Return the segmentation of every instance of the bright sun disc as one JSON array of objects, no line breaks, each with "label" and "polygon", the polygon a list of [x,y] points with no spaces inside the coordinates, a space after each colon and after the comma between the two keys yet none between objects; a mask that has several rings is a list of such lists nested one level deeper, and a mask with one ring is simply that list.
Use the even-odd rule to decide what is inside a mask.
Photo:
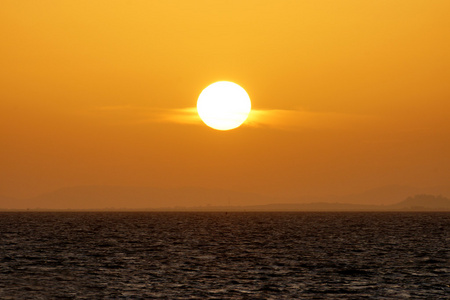
[{"label": "bright sun disc", "polygon": [[241,87],[233,82],[223,81],[219,81],[210,85],[203,90],[200,95],[197,102],[197,110],[200,117],[205,124],[210,127],[219,130],[230,130],[238,127],[246,120],[251,109],[251,104],[250,99],[246,91]]}]

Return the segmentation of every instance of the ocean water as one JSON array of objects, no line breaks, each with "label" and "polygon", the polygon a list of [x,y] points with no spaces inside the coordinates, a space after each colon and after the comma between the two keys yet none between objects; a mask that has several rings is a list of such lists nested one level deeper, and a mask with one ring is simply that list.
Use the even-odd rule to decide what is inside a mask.
[{"label": "ocean water", "polygon": [[187,213],[51,212],[6,212],[0,214],[0,299],[159,299],[406,299],[450,299],[450,213],[219,213]]}]

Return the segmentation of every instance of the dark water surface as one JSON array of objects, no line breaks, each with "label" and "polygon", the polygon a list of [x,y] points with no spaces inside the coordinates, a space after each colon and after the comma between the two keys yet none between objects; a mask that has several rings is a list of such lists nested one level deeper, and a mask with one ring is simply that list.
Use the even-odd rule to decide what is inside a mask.
[{"label": "dark water surface", "polygon": [[0,213],[0,299],[7,299],[96,299],[100,298],[227,299],[360,299],[364,298],[379,299],[415,298],[420,299],[450,299],[450,213],[161,213],[9,213]]}]

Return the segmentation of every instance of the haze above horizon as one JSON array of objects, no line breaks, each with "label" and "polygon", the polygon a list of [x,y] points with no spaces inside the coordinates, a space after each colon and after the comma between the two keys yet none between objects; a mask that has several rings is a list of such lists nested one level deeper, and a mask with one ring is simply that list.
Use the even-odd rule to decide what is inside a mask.
[{"label": "haze above horizon", "polygon": [[[91,1],[49,1],[28,2],[5,0],[0,2],[0,66],[0,197],[31,198],[65,187],[78,186],[150,186],[168,189],[190,186],[207,189],[223,189],[281,199],[306,196],[348,195],[383,186],[395,185],[416,187],[447,186],[450,178],[450,100],[450,42],[449,1],[402,0],[398,1],[248,1],[135,1],[131,2]],[[195,110],[198,96],[205,87],[216,81],[232,81],[243,87],[252,99],[252,110],[247,121],[239,128],[226,132],[213,131],[202,123]]]}]

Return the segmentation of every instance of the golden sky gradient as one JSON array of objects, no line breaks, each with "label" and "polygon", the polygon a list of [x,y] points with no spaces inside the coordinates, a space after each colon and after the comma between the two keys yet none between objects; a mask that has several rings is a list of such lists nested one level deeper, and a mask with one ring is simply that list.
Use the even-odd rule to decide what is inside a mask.
[{"label": "golden sky gradient", "polygon": [[[322,195],[351,193],[389,184],[424,186],[448,184],[450,175],[450,0],[428,0],[366,1],[356,0],[264,1],[234,0],[146,1],[33,1],[1,0],[0,6],[0,195],[10,197],[29,197],[64,187],[84,185],[101,185],[217,188],[271,195]],[[246,89],[252,101],[253,110],[247,123],[237,129],[225,132],[213,130],[199,120],[195,108],[198,95],[207,85],[220,80],[232,81]]]}]

